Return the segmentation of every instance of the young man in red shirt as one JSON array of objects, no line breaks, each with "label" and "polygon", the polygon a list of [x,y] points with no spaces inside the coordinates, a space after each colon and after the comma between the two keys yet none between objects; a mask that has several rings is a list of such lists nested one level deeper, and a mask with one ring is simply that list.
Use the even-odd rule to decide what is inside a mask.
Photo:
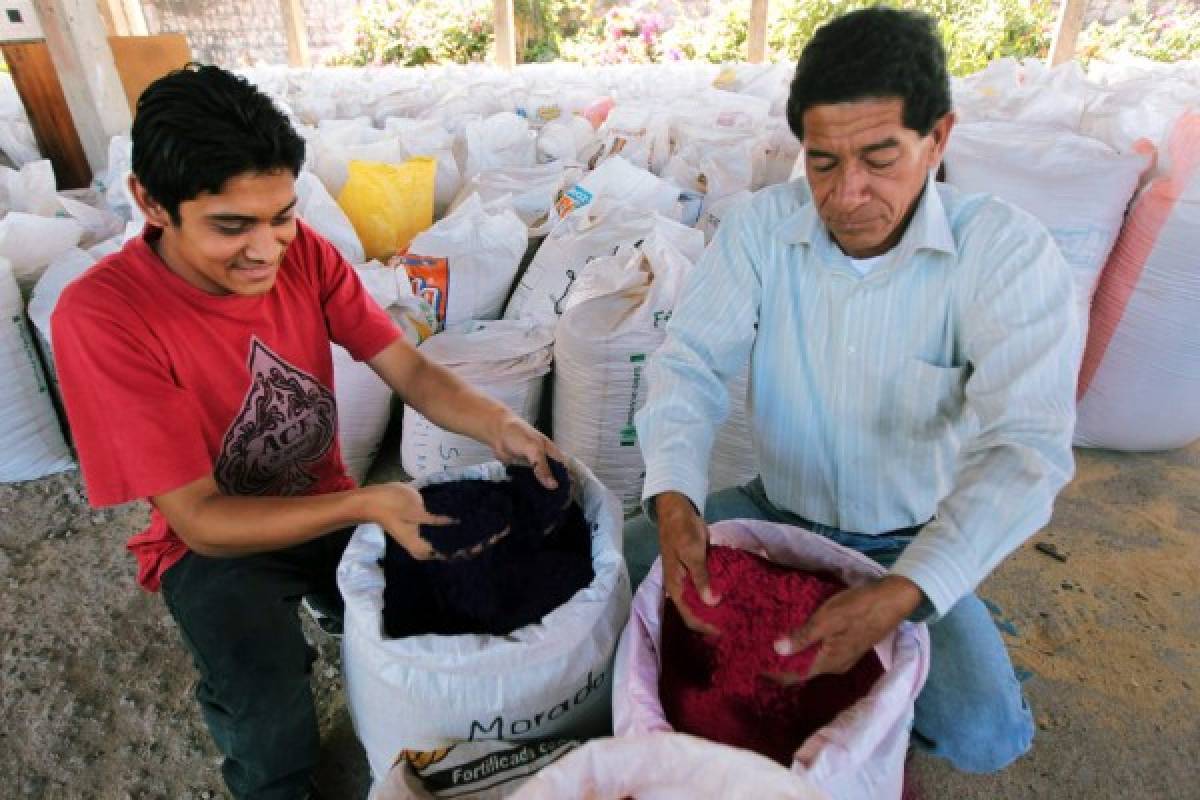
[{"label": "young man in red shirt", "polygon": [[347,474],[336,436],[331,340],[371,366],[407,403],[440,426],[486,442],[501,460],[530,463],[545,486],[554,487],[546,456],[561,457],[547,439],[508,410],[423,358],[365,292],[353,270],[329,243],[295,218],[294,180],[304,160],[304,145],[282,113],[246,81],[213,66],[178,70],[151,85],[139,99],[133,130],[132,194],[148,220],[145,231],[66,289],[53,316],[53,352],[91,504],[102,507],[147,497],[154,507],[150,527],[130,540],[143,588],[162,593],[201,674],[197,694],[210,732],[224,756],[223,777],[235,798],[292,800],[308,797],[320,742],[309,680],[312,655],[298,619],[297,605],[306,594],[336,594],[335,570],[354,524],[376,522],[417,558],[430,555],[417,526],[445,521],[426,512],[418,492],[399,482],[358,488]]}]

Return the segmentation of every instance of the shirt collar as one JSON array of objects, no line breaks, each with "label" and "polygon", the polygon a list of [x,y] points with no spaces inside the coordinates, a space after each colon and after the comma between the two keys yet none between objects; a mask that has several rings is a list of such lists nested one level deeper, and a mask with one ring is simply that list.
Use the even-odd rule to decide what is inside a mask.
[{"label": "shirt collar", "polygon": [[[959,253],[934,177],[929,175],[917,208],[901,240],[891,252],[905,250],[913,254],[924,248],[954,256]],[[810,198],[799,210],[785,218],[776,228],[775,234],[786,243],[813,245],[827,242],[832,246],[832,240],[816,211],[815,202]]]}]

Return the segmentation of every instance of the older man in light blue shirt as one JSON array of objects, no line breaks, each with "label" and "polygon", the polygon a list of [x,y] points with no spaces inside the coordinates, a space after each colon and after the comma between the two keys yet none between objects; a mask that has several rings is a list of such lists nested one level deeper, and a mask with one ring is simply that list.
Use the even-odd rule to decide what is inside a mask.
[{"label": "older man in light blue shirt", "polygon": [[[682,293],[663,344],[649,367],[650,395],[636,422],[647,468],[644,495],[648,515],[627,525],[626,544],[632,572],[643,574],[660,543],[667,591],[690,626],[706,628],[680,601],[685,574],[712,604],[706,569],[707,520],[753,517],[806,525],[889,566],[885,579],[832,597],[800,632],[780,631],[782,654],[820,643],[812,674],[845,671],[906,617],[929,621],[933,650],[930,678],[917,704],[914,740],[968,772],[1000,769],[1029,748],[1034,726],[1002,641],[974,589],[987,574],[1049,519],[1054,497],[1072,475],[1071,437],[1080,342],[1069,270],[1045,229],[1029,215],[995,198],[961,194],[932,180],[954,123],[942,50],[928,16],[873,8],[841,17],[820,30],[800,58],[789,101],[788,122],[805,145],[806,180],[766,189],[726,220]],[[761,477],[748,486],[707,496],[707,468],[715,427],[729,410],[724,384],[750,362],[749,409]]]}]

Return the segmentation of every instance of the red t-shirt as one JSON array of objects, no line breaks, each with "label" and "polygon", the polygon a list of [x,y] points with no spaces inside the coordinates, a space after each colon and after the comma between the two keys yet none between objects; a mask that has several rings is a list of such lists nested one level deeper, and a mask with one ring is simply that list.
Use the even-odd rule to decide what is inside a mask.
[{"label": "red t-shirt", "polygon": [[[227,495],[314,495],[353,488],[338,446],[330,341],[337,342],[361,362],[373,358],[402,333],[365,291],[354,271],[328,242],[301,222],[296,236],[286,252],[273,289],[261,296],[213,296],[193,286],[169,270],[147,242],[162,233],[153,227],[95,265],[63,292],[52,318],[53,349],[63,397],[91,504],[99,508],[162,494],[211,474]],[[162,574],[188,551],[156,508],[149,527],[127,542],[138,561],[138,581],[146,590],[157,591]]]}]

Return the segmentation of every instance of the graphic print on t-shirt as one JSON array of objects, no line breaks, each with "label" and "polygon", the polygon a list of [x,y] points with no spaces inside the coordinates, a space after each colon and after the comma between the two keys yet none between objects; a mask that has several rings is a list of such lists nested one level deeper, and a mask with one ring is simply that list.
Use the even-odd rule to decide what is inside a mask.
[{"label": "graphic print on t-shirt", "polygon": [[241,410],[226,433],[215,470],[216,480],[222,492],[228,495],[301,495],[317,481],[308,469],[327,455],[334,440],[336,425],[336,407],[333,394],[310,375],[281,359],[256,337],[252,337],[248,362],[251,384]]}]

